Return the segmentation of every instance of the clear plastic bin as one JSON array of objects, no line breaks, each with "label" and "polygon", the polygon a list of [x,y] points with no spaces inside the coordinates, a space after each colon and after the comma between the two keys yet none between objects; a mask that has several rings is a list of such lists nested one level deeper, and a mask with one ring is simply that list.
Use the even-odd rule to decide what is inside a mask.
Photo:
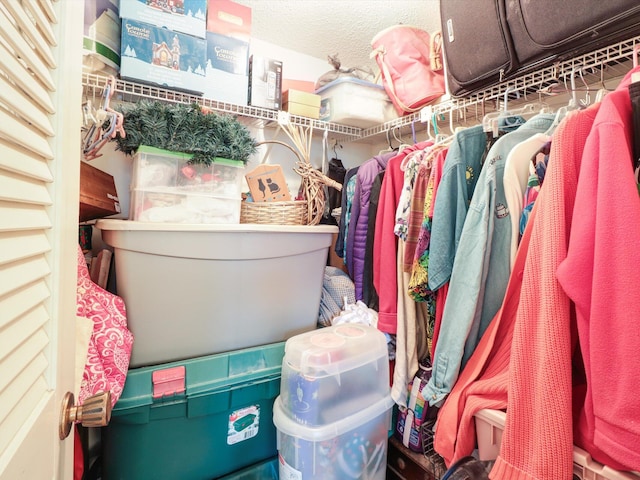
[{"label": "clear plastic bin", "polygon": [[[475,414],[475,419],[478,448],[478,455],[480,460],[493,460],[498,456],[505,423],[506,413],[500,410],[482,409]],[[627,472],[618,471],[594,461],[589,453],[574,445],[573,453],[574,477],[583,480],[638,480],[640,476]]]},{"label": "clear plastic bin", "polygon": [[239,161],[217,158],[208,165],[190,163],[191,155],[178,152],[174,152],[141,145],[134,157],[131,184],[130,220],[149,222],[224,224],[239,224],[242,181],[245,165]]},{"label": "clear plastic bin", "polygon": [[376,402],[362,405],[360,410],[335,422],[314,427],[301,425],[286,414],[279,397],[275,400],[273,410],[273,420],[277,430],[277,446],[279,454],[280,478],[295,478],[302,480],[357,479],[382,480],[386,478],[387,449],[388,435],[394,401],[388,396]]},{"label": "clear plastic bin", "polygon": [[335,80],[318,89],[315,93],[321,96],[320,120],[364,128],[382,124],[393,119],[397,118],[397,113],[383,86],[354,78],[343,77]]},{"label": "clear plastic bin", "polygon": [[360,411],[364,408],[388,397],[389,393],[389,374],[388,353],[385,335],[374,327],[360,324],[344,324],[319,329],[289,338],[286,343],[282,374],[281,399],[284,414],[299,424],[313,426],[324,425],[341,420]]}]

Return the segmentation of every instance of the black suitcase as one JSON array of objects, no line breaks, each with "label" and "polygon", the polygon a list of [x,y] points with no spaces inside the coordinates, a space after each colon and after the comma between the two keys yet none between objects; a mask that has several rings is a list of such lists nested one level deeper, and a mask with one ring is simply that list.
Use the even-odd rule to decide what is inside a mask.
[{"label": "black suitcase", "polygon": [[634,0],[453,0],[439,0],[444,52],[449,92],[455,96],[465,95],[499,82],[522,74],[626,39],[640,33],[640,0]]}]

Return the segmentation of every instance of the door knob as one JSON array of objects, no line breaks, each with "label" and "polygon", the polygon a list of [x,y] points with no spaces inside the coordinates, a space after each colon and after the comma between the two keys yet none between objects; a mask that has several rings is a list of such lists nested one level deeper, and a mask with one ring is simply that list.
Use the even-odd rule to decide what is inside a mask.
[{"label": "door knob", "polygon": [[64,397],[62,403],[59,425],[59,437],[62,441],[69,435],[72,426],[74,422],[79,422],[86,427],[94,427],[105,426],[109,424],[112,408],[110,391],[106,391],[95,395],[86,399],[82,405],[78,406],[74,405],[74,396],[71,392],[67,392]]}]

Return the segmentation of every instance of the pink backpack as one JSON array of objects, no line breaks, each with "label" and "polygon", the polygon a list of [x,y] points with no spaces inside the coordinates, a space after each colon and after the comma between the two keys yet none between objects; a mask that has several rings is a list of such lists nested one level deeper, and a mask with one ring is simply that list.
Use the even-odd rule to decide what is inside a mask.
[{"label": "pink backpack", "polygon": [[415,27],[404,25],[395,25],[379,32],[371,41],[372,51],[370,56],[375,59],[380,69],[382,77],[382,84],[400,116],[418,111],[424,106],[436,100],[445,94],[445,84],[442,54],[442,37],[441,32],[437,32],[432,35],[425,31]]}]

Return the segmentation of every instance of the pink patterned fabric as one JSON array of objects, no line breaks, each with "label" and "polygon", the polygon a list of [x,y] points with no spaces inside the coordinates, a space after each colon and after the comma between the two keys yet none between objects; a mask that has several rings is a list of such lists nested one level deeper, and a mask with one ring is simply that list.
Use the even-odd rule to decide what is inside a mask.
[{"label": "pink patterned fabric", "polygon": [[82,250],[78,245],[77,311],[77,315],[91,319],[94,324],[93,331],[89,344],[87,358],[80,389],[78,403],[82,404],[88,397],[101,392],[110,391],[112,404],[115,405],[123,390],[129,363],[133,342],[133,336],[127,327],[126,311],[124,301],[119,297],[101,288],[91,280]]}]

